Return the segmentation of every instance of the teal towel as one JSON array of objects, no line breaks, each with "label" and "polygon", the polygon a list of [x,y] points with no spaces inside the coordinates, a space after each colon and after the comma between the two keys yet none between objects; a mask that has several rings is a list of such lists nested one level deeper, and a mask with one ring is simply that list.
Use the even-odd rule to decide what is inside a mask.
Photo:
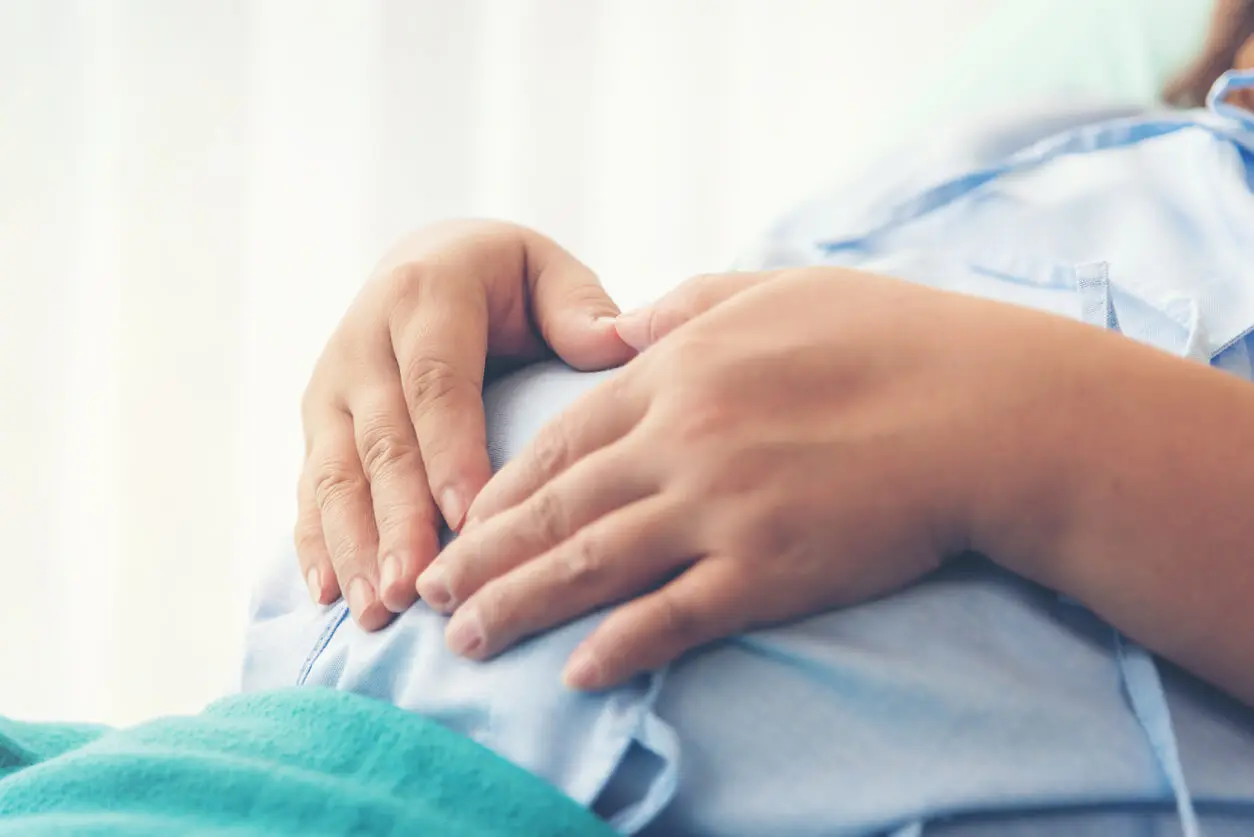
[{"label": "teal towel", "polygon": [[606,824],[550,786],[479,745],[421,717],[371,699],[326,689],[304,688],[239,695],[215,703],[198,716],[166,718],[121,731],[83,725],[29,724],[0,719],[0,835],[100,837],[120,835],[229,835],[236,837],[306,835],[391,835],[446,837],[566,837],[607,837],[615,833]]}]

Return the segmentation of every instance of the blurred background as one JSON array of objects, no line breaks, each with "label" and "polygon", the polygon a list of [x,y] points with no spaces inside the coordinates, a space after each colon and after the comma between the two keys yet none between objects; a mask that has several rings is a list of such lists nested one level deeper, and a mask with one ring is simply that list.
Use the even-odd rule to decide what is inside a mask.
[{"label": "blurred background", "polygon": [[1035,96],[1097,96],[1151,104],[1164,79],[1198,47],[1209,3],[1190,0],[344,0],[0,0],[0,714],[127,723],[159,713],[193,711],[232,685],[251,580],[261,564],[288,546],[301,448],[298,400],[318,350],[382,250],[406,229],[449,216],[497,216],[536,226],[565,244],[597,270],[624,307],[644,301],[690,273],[720,269],[780,211],[910,137],[916,141],[983,110],[1017,106]]}]

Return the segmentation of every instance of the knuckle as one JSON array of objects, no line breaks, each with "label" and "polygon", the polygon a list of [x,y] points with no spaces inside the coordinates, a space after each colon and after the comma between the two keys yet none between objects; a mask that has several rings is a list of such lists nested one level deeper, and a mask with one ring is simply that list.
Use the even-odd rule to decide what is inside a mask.
[{"label": "knuckle", "polygon": [[[588,394],[588,398],[595,398],[600,405],[599,411],[608,414],[631,412],[641,399],[639,382],[633,376],[620,371],[600,383]],[[562,422],[588,414],[587,410],[580,410],[576,407],[569,409],[562,417]]]},{"label": "knuckle", "polygon": [[723,521],[728,543],[737,544],[743,555],[761,556],[773,562],[783,562],[796,557],[797,535],[791,528],[792,521],[787,515],[756,509],[757,502],[744,502],[742,497],[740,502],[731,503]]},{"label": "knuckle", "polygon": [[649,455],[659,457],[660,461],[683,463],[681,467],[670,467],[663,470],[663,481],[669,486],[679,490],[686,496],[713,499],[727,496],[743,482],[743,445],[731,430],[738,418],[733,411],[712,401],[683,398],[658,410],[648,418],[649,426],[640,439],[648,439]]},{"label": "knuckle", "polygon": [[530,233],[525,228],[504,222],[479,219],[462,219],[441,222],[420,228],[401,239],[376,270],[373,281],[387,311],[407,312],[428,301],[431,294],[443,294],[448,288],[466,284],[483,284],[485,279],[481,271],[450,269],[451,262],[468,262],[472,264],[489,264],[516,250]]},{"label": "knuckle", "polygon": [[685,329],[678,331],[663,344],[666,348],[664,366],[665,373],[681,392],[691,390],[709,390],[709,360],[724,348],[713,343],[710,337]]},{"label": "knuckle", "polygon": [[550,490],[542,490],[533,496],[532,505],[532,514],[537,537],[544,543],[549,544],[559,543],[564,540],[565,526],[565,512],[559,499],[555,493]]},{"label": "knuckle", "polygon": [[570,541],[562,551],[558,562],[559,582],[566,586],[595,587],[604,578],[606,566],[603,559],[604,553],[598,538],[586,529]]},{"label": "knuckle", "polygon": [[703,621],[691,605],[673,595],[661,595],[658,600],[658,614],[659,626],[664,634],[682,642],[694,641],[702,636]]},{"label": "knuckle", "polygon": [[403,439],[399,429],[390,423],[383,420],[372,420],[364,423],[359,432],[359,452],[363,469],[368,476],[376,477],[406,461],[412,460],[416,453],[415,447]]},{"label": "knuckle", "polygon": [[424,415],[432,409],[446,405],[456,393],[460,385],[459,377],[454,367],[445,360],[429,356],[417,356],[408,363],[408,367],[405,371],[405,379],[409,384],[406,390],[407,402],[411,415],[416,417]]},{"label": "knuckle", "polygon": [[532,448],[532,460],[536,469],[543,474],[553,474],[563,469],[567,461],[569,448],[566,432],[559,422],[552,422],[545,426],[536,436]]},{"label": "knuckle", "polygon": [[710,508],[704,519],[751,533],[764,517],[774,513],[776,501],[771,493],[777,482],[770,471],[759,467],[739,445],[707,443],[703,446],[692,446],[685,468],[671,474],[669,486],[689,498],[701,498]]},{"label": "knuckle", "polygon": [[342,504],[354,495],[363,493],[367,488],[363,479],[343,463],[331,462],[322,466],[314,477],[313,492],[316,505],[321,509],[325,510]]},{"label": "knuckle", "polygon": [[737,421],[736,412],[716,398],[697,398],[685,400],[672,419],[674,429],[673,438],[684,450],[700,450],[727,438],[728,432]]},{"label": "knuckle", "polygon": [[421,260],[408,260],[391,265],[381,273],[377,280],[384,310],[389,313],[408,308],[410,304],[416,301],[430,280],[432,272]]}]

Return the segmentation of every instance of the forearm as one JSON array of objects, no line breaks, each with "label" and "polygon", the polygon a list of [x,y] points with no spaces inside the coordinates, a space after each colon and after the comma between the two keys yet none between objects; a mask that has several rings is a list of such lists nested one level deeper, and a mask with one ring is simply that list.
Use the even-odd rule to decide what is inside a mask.
[{"label": "forearm", "polygon": [[[1089,356],[1075,360],[1091,384],[1078,384],[1072,401],[1062,400],[1055,408],[1061,416],[1042,437],[1050,443],[1042,453],[1055,464],[1047,489],[1057,495],[1028,543],[1007,544],[995,558],[1017,572],[1079,600],[1129,636],[1254,706],[1254,386],[1244,380],[1115,339],[1100,339],[1087,348]],[[1031,525],[1005,531],[1032,531]]]}]

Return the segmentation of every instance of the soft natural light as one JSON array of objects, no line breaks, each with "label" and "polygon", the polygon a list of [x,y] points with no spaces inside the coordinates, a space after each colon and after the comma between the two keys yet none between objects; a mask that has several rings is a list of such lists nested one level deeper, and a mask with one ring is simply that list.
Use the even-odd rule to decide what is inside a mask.
[{"label": "soft natural light", "polygon": [[230,687],[235,672],[250,581],[257,566],[289,542],[301,445],[298,403],[312,362],[374,260],[404,230],[449,216],[498,216],[535,226],[563,242],[599,272],[623,305],[641,302],[686,274],[719,269],[788,204],[849,172],[887,143],[905,93],[925,85],[978,28],[998,0],[695,0],[691,2],[371,0],[352,2],[161,0],[48,2],[9,0],[0,4],[0,507],[4,602],[0,612],[0,708],[9,716],[127,722],[161,713],[192,711]]}]

